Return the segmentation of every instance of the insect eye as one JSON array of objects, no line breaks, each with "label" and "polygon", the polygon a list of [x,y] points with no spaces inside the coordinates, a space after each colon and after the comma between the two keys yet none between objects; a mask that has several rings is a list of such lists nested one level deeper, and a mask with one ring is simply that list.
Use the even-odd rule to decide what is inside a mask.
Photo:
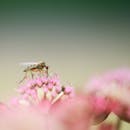
[{"label": "insect eye", "polygon": [[47,69],[50,67],[46,66],[46,70]]}]

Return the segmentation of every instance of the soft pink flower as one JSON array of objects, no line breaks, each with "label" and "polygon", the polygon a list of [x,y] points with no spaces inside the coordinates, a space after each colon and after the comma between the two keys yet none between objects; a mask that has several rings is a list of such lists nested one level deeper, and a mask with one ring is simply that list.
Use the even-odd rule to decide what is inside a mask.
[{"label": "soft pink flower", "polygon": [[[125,116],[128,122],[129,120],[130,122],[130,117],[127,116],[123,111],[128,109],[130,108],[130,104],[129,100],[130,96],[130,70],[128,69],[119,69],[121,70],[117,70],[109,72],[101,76],[99,76],[90,80],[86,86],[86,91],[87,95],[92,95],[92,97],[99,98],[104,98],[104,102],[105,101],[102,106],[107,104],[107,108],[108,112],[110,112],[112,111],[118,115],[121,119],[125,119]],[[116,109],[116,108],[120,106],[120,108]],[[102,111],[101,113],[103,114],[104,112]],[[97,107],[99,106],[98,104]],[[95,104],[96,106],[96,103]]]},{"label": "soft pink flower", "polygon": [[110,123],[103,123],[99,126],[98,130],[117,130],[114,124]]},{"label": "soft pink flower", "polygon": [[61,85],[60,80],[58,75],[52,75],[50,76],[45,76],[34,78],[30,80],[26,80],[26,82],[22,84],[23,85],[18,88],[18,91],[20,94],[18,102],[19,103],[24,105],[24,103],[28,102],[28,104],[32,105],[36,105],[41,103],[42,102],[46,100],[53,104],[59,100],[63,100],[67,98],[71,98],[74,94],[74,90],[71,85],[65,86]]},{"label": "soft pink flower", "polygon": [[77,96],[70,99],[67,99],[58,103],[52,107],[51,111],[52,115],[54,115],[59,121],[64,126],[65,130],[89,130],[90,125],[92,121],[93,115],[92,116],[92,111],[90,111],[90,107],[89,103],[86,98],[85,96]]},{"label": "soft pink flower", "polygon": [[43,112],[36,110],[38,109],[27,107],[26,107],[19,109],[20,108],[12,109],[8,110],[10,111],[4,111],[0,117],[0,129],[3,130],[63,130],[60,123],[52,116],[48,115],[50,114],[41,113]]},{"label": "soft pink flower", "polygon": [[3,113],[3,112],[8,110],[8,106],[6,104],[2,103],[0,103],[0,114]]}]

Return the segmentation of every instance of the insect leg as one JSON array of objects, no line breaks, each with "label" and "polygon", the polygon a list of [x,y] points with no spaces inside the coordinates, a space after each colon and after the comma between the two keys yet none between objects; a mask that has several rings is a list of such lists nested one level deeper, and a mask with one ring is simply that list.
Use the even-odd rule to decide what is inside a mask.
[{"label": "insect leg", "polygon": [[46,66],[45,69],[46,69],[45,72],[48,78],[48,66]]},{"label": "insect leg", "polygon": [[27,77],[27,72],[25,72],[25,74],[22,80],[19,81],[19,84],[23,82]]},{"label": "insect leg", "polygon": [[32,71],[30,71],[31,75],[32,80],[34,77],[34,75]]}]

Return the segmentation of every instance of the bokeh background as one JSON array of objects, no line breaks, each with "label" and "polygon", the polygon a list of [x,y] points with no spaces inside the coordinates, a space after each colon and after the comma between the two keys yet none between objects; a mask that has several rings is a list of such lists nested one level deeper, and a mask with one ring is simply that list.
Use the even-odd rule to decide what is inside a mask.
[{"label": "bokeh background", "polygon": [[20,62],[45,61],[50,67],[50,71],[58,73],[63,81],[72,83],[75,86],[82,89],[84,85],[91,76],[99,74],[109,70],[119,68],[126,67],[130,67],[130,6],[129,2],[124,0],[120,1],[108,0],[101,1],[95,0],[90,1],[86,0],[41,0],[1,0],[0,3],[0,101],[6,100],[15,93],[15,90],[18,86],[18,81],[23,77],[24,73],[22,72],[24,68],[19,65]]}]

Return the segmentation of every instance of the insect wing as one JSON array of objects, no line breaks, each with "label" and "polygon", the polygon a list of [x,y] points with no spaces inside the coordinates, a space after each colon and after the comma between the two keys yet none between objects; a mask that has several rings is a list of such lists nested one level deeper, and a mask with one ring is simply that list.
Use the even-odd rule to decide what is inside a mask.
[{"label": "insect wing", "polygon": [[36,62],[23,62],[19,64],[22,66],[26,66],[35,65],[39,64]]}]

